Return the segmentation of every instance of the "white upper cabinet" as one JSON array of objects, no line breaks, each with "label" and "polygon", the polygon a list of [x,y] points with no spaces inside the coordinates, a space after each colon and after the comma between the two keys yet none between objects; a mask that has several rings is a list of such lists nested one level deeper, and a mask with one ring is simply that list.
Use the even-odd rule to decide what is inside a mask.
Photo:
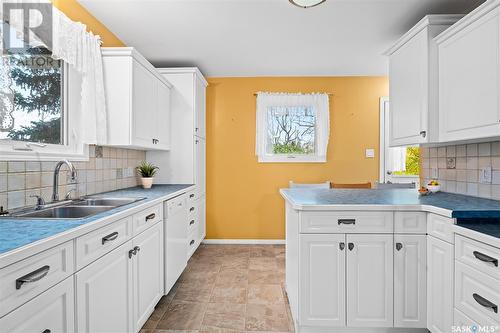
[{"label": "white upper cabinet", "polygon": [[439,129],[440,141],[466,140],[500,136],[500,1],[495,0],[486,2],[436,38],[439,50],[439,108],[440,124]]},{"label": "white upper cabinet", "polygon": [[433,38],[443,31],[462,17],[461,15],[428,15],[397,41],[395,45],[385,53],[389,56],[390,94],[390,146],[397,146],[411,145],[438,141],[438,59],[437,48]]},{"label": "white upper cabinet", "polygon": [[108,145],[133,148],[164,150],[170,149],[170,138],[171,134],[170,95],[171,84],[143,57],[134,48],[121,47],[119,48],[102,48],[108,119]]}]

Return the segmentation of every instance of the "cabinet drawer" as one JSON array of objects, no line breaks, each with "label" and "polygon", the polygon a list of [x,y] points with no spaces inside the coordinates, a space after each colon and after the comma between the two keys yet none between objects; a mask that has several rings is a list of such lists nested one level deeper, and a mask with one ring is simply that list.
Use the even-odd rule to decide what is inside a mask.
[{"label": "cabinet drawer", "polygon": [[67,333],[74,332],[74,291],[73,278],[71,277],[61,282],[7,315],[0,319],[0,332],[7,333],[49,332],[56,333]]},{"label": "cabinet drawer", "polygon": [[198,199],[199,197],[199,195],[196,190],[193,190],[187,193],[187,200],[188,204],[189,204],[194,201]]},{"label": "cabinet drawer", "polygon": [[187,222],[188,226],[188,235],[195,232],[195,229],[197,229],[199,223],[198,216],[199,215],[190,215],[190,216]]},{"label": "cabinet drawer", "polygon": [[198,205],[196,201],[191,201],[193,202],[188,202],[187,207],[188,214],[188,218],[189,220],[197,218],[196,217],[198,212],[197,211],[198,207],[197,207]]},{"label": "cabinet drawer", "polygon": [[366,212],[354,211],[342,211],[328,212],[321,211],[317,212],[301,212],[300,219],[300,233],[392,233],[394,225],[393,220],[393,212],[378,212],[370,211]]},{"label": "cabinet drawer", "polygon": [[193,232],[188,235],[188,248],[187,259],[190,260],[188,259],[192,256],[196,249],[198,244],[197,243],[197,228],[193,229]]},{"label": "cabinet drawer", "polygon": [[76,264],[77,270],[82,268],[120,245],[128,240],[132,238],[132,217],[130,217],[125,219],[115,222],[105,227],[96,230],[80,237],[76,238]]},{"label": "cabinet drawer", "polygon": [[18,307],[64,279],[74,272],[73,242],[69,241],[60,245],[13,264],[6,267],[0,270],[0,317]]},{"label": "cabinet drawer", "polygon": [[452,244],[454,243],[454,235],[453,231],[454,219],[445,217],[439,215],[433,214],[429,214],[427,221],[427,233],[439,239],[443,240]]},{"label": "cabinet drawer", "polygon": [[138,213],[134,214],[133,219],[133,234],[136,235],[147,229],[156,223],[163,220],[162,210],[162,206],[163,205],[159,204],[144,210]]},{"label": "cabinet drawer", "polygon": [[493,278],[469,266],[455,260],[455,281],[456,285],[455,292],[455,307],[469,317],[480,322],[500,325],[500,314],[498,313],[500,304],[500,281]]},{"label": "cabinet drawer", "polygon": [[427,234],[427,213],[421,212],[395,212],[394,217],[394,227],[395,233],[402,233],[423,234]]},{"label": "cabinet drawer", "polygon": [[461,262],[469,265],[490,276],[500,280],[500,270],[499,266],[500,254],[500,249],[491,246],[456,234],[455,239],[455,259]]}]

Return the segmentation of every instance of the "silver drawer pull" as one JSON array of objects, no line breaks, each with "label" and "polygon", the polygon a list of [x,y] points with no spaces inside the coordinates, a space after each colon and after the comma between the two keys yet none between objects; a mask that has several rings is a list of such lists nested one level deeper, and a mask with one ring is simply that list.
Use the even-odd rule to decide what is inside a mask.
[{"label": "silver drawer pull", "polygon": [[47,329],[42,332],[43,333],[51,333],[51,330],[49,329]]},{"label": "silver drawer pull", "polygon": [[344,242],[340,242],[339,244],[339,248],[342,252],[345,248],[345,243]]},{"label": "silver drawer pull", "polygon": [[356,221],[355,219],[338,219],[338,225],[344,224],[348,225],[350,224],[354,225]]},{"label": "silver drawer pull", "polygon": [[484,262],[492,263],[496,267],[498,267],[498,259],[494,258],[477,251],[473,251],[473,255],[479,260],[480,260]]},{"label": "silver drawer pull", "polygon": [[191,194],[190,193],[189,198],[194,198],[195,194]]},{"label": "silver drawer pull", "polygon": [[145,218],[146,221],[153,219],[156,217],[155,213],[150,213],[152,214],[147,215]]},{"label": "silver drawer pull", "polygon": [[191,240],[190,243],[190,245],[193,245],[195,241],[193,240]]},{"label": "silver drawer pull", "polygon": [[108,235],[103,237],[102,240],[102,245],[103,245],[107,242],[109,242],[117,239],[119,234],[118,232],[114,232]]},{"label": "silver drawer pull", "polygon": [[191,220],[189,224],[189,225],[193,225],[195,222],[195,220]]},{"label": "silver drawer pull", "polygon": [[486,308],[490,308],[492,309],[494,313],[498,313],[498,306],[495,304],[486,299],[479,295],[475,293],[474,292],[473,297],[474,299],[477,303]]},{"label": "silver drawer pull", "polygon": [[398,243],[400,242],[396,243],[396,250],[399,251],[403,248],[403,247],[402,243]]},{"label": "silver drawer pull", "polygon": [[348,243],[348,248],[351,252],[354,248],[354,243]]},{"label": "silver drawer pull", "polygon": [[190,212],[194,211],[195,209],[196,208],[192,207],[190,208]]},{"label": "silver drawer pull", "polygon": [[20,289],[23,284],[28,283],[32,283],[40,280],[45,277],[48,273],[50,269],[50,266],[46,265],[36,270],[17,279],[16,280],[16,290]]}]

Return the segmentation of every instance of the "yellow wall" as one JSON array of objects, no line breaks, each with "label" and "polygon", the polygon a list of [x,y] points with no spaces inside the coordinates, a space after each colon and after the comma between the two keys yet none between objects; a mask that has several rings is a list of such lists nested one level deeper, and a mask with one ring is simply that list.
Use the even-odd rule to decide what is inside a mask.
[{"label": "yellow wall", "polygon": [[[288,181],[293,180],[297,182],[321,182],[328,181],[354,183],[378,180],[379,167],[378,153],[379,143],[379,97],[388,95],[388,79],[384,77],[258,77],[254,78],[210,78],[207,93],[207,239],[284,239],[284,202],[278,192],[279,188],[287,187]],[[296,163],[290,164],[258,163],[255,154],[255,115],[256,99],[253,94],[258,91],[287,92],[334,92],[330,99],[330,110],[331,132],[328,150],[327,163],[313,164]],[[377,159],[365,159],[364,154],[366,148],[375,148]]]},{"label": "yellow wall", "polygon": [[102,47],[116,47],[125,46],[125,44],[116,36],[110,31],[91,14],[82,6],[75,0],[51,0],[55,7],[56,7],[68,16],[71,20],[83,23],[87,25],[88,30],[92,31],[95,35],[100,35],[103,42]]}]

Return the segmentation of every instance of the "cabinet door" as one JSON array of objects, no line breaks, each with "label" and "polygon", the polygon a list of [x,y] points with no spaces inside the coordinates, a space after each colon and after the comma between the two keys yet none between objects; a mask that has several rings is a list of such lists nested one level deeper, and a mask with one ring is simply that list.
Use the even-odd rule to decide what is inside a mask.
[{"label": "cabinet door", "polygon": [[198,243],[200,243],[205,239],[206,233],[206,197],[204,196],[198,199],[198,229]]},{"label": "cabinet door", "polygon": [[347,255],[347,325],[354,327],[393,327],[393,235],[359,234],[360,235],[348,234],[347,239],[348,248]]},{"label": "cabinet door", "polygon": [[195,77],[195,132],[194,134],[199,137],[204,138],[206,137],[206,88],[204,83],[199,79]]},{"label": "cabinet door", "polygon": [[427,309],[426,296],[426,281],[427,277],[426,270],[426,264],[427,260],[426,253],[426,235],[395,235],[394,242],[395,242],[394,263],[394,327],[401,327],[426,328],[426,313]]},{"label": "cabinet door", "polygon": [[432,236],[428,236],[427,243],[427,279],[428,283],[427,288],[427,328],[433,333],[449,333],[453,324],[453,290],[454,286],[453,267],[453,254],[454,252],[453,245],[440,240]]},{"label": "cabinet door", "polygon": [[164,279],[163,242],[163,223],[158,223],[133,239],[133,247],[137,249],[137,253],[133,258],[134,293],[134,315],[135,331],[138,332],[147,320],[153,311],[155,306],[163,295]]},{"label": "cabinet door", "polygon": [[132,260],[129,256],[129,252],[132,248],[132,241],[129,241],[83,269],[76,274],[76,293],[77,299],[76,303],[77,307],[76,315],[77,321],[77,329],[79,333],[130,333],[134,331],[132,315]]},{"label": "cabinet door", "polygon": [[500,135],[500,106],[499,102],[500,80],[500,19],[498,10],[493,10],[443,42],[439,44],[439,59],[440,141],[473,139]]},{"label": "cabinet door", "polygon": [[341,234],[300,234],[300,259],[299,263],[300,271],[299,320],[301,325],[308,326],[330,326],[343,327],[346,325],[345,310],[345,253],[346,249],[345,242],[345,235]]},{"label": "cabinet door", "polygon": [[69,277],[55,286],[0,319],[0,332],[7,333],[48,332],[59,333],[67,333],[74,332],[74,295],[73,278]]},{"label": "cabinet door", "polygon": [[206,192],[206,144],[205,140],[197,137],[195,137],[195,185],[197,186],[198,196],[203,196]]},{"label": "cabinet door", "polygon": [[422,131],[427,131],[427,114],[428,110],[427,106],[428,62],[428,44],[427,29],[424,29],[389,57],[390,83],[390,146],[417,144],[427,142],[426,136],[423,136]]},{"label": "cabinet door", "polygon": [[170,88],[162,82],[158,80],[157,93],[157,119],[156,124],[157,128],[156,133],[156,137],[157,141],[156,148],[166,149],[170,149],[171,141],[171,123],[170,100]]},{"label": "cabinet door", "polygon": [[133,94],[132,92],[133,104],[132,114],[133,120],[133,133],[132,140],[135,145],[143,147],[153,147],[153,139],[156,135],[156,130],[157,98],[156,100],[157,92],[156,77],[140,64],[134,61],[133,64]]}]

